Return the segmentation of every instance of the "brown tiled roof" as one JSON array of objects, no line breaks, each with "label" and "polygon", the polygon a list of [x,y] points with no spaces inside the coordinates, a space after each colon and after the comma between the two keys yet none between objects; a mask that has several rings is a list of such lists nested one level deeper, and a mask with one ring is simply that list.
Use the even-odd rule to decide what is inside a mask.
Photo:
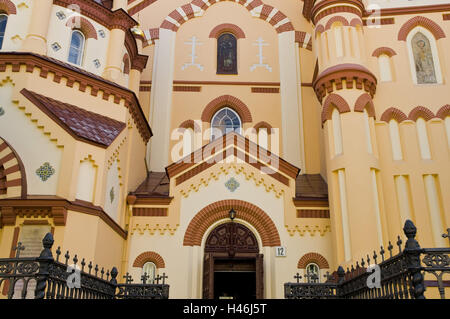
[{"label": "brown tiled roof", "polygon": [[146,179],[144,181],[132,194],[138,197],[162,197],[169,196],[169,179],[166,172],[149,172]]},{"label": "brown tiled roof", "polygon": [[327,184],[324,180],[320,174],[306,174],[300,175],[296,178],[296,198],[324,199],[328,198],[328,188]]},{"label": "brown tiled roof", "polygon": [[76,139],[84,141],[102,147],[108,147],[125,128],[126,124],[122,122],[88,111],[73,105],[58,101],[23,88],[21,92],[24,96],[39,108]]}]

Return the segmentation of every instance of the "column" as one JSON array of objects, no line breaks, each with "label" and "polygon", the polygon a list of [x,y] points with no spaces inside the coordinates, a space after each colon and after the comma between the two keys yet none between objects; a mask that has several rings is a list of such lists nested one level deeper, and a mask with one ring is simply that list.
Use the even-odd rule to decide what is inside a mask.
[{"label": "column", "polygon": [[123,58],[122,49],[124,45],[125,39],[125,31],[122,29],[112,29],[110,32],[110,36],[108,49],[107,56],[106,65],[103,73],[103,77],[111,81],[115,82],[119,82],[122,78],[122,66]]},{"label": "column", "polygon": [[175,45],[176,33],[170,30],[164,29],[160,29],[160,38],[157,42],[158,46],[155,53],[151,95],[150,114],[149,118],[154,135],[150,141],[149,146],[149,154],[148,158],[150,161],[149,166],[151,171],[162,172],[169,163],[169,151],[170,131],[171,117],[172,95],[174,73]]},{"label": "column", "polygon": [[282,140],[283,146],[282,157],[289,162],[299,167],[305,166],[302,159],[303,139],[303,133],[300,129],[303,127],[302,118],[301,92],[300,89],[299,76],[300,68],[296,68],[299,62],[296,51],[298,48],[295,42],[295,31],[290,31],[279,34],[279,51],[280,73],[280,88],[281,98],[282,120]]},{"label": "column", "polygon": [[27,35],[22,45],[22,51],[36,53],[42,55],[46,55],[47,51],[47,36],[48,32],[49,24],[51,17],[52,8],[53,4],[53,0],[41,0],[37,1],[34,1],[32,14],[30,23]]}]

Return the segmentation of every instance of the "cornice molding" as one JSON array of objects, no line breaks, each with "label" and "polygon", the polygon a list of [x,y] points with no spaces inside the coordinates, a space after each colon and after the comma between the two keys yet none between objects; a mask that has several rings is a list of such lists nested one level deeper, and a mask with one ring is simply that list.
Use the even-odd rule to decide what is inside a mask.
[{"label": "cornice molding", "polygon": [[152,136],[152,132],[143,112],[139,102],[134,92],[113,82],[111,82],[93,74],[54,59],[32,53],[22,52],[2,52],[0,55],[0,72],[5,72],[8,65],[12,65],[12,72],[20,72],[21,66],[26,65],[26,73],[32,73],[35,68],[39,68],[41,78],[47,78],[49,73],[54,73],[53,81],[60,84],[63,77],[67,79],[66,85],[72,88],[75,82],[79,82],[79,89],[82,93],[86,91],[87,86],[91,86],[91,95],[97,96],[99,91],[103,91],[103,99],[108,100],[111,95],[114,96],[114,103],[119,104],[121,99],[125,99],[125,104],[136,124],[138,131],[146,144]]},{"label": "cornice molding", "polygon": [[346,83],[346,89],[352,89],[354,88],[362,90],[363,89],[370,94],[373,99],[376,92],[377,80],[374,74],[369,70],[361,65],[353,64],[342,64],[331,67],[323,71],[316,79],[313,84],[314,89],[319,100],[321,102],[326,95],[331,93],[336,90],[340,90],[344,88],[344,80]]},{"label": "cornice molding", "polygon": [[361,17],[362,17],[364,10],[365,12],[364,6],[361,0],[329,0],[316,3],[311,10],[310,17],[314,24],[317,24],[318,21],[327,16],[331,14],[337,13],[344,12],[352,13]]},{"label": "cornice molding", "polygon": [[120,29],[124,31],[129,29],[138,24],[127,12],[122,9],[112,11],[104,6],[94,1],[78,0],[53,0],[54,5],[65,7],[76,5],[81,9],[81,15],[88,17],[109,29]]},{"label": "cornice molding", "polygon": [[0,200],[0,207],[2,214],[2,222],[4,226],[14,226],[16,222],[16,217],[46,217],[53,218],[55,226],[65,226],[66,224],[68,211],[72,211],[99,217],[103,221],[112,229],[123,238],[127,239],[127,232],[118,225],[108,214],[104,212],[102,208],[93,204],[79,200],[72,201],[54,196],[50,196],[47,198],[34,198],[30,197],[26,199],[8,199]]}]

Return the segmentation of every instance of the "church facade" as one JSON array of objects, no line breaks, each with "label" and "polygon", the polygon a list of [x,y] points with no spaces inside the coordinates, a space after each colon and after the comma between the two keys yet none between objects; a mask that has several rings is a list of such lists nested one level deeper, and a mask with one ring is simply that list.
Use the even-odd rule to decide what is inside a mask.
[{"label": "church facade", "polygon": [[163,273],[169,275],[170,298],[224,298],[237,297],[284,298],[283,284],[292,281],[295,272],[315,282],[324,282],[327,273],[354,264],[375,250],[395,244],[406,220],[412,220],[418,228],[417,239],[423,247],[449,247],[449,240],[442,236],[450,226],[450,87],[446,80],[450,73],[450,1],[404,0],[229,0],[0,0],[0,258],[13,257],[18,241],[26,246],[21,256],[36,256],[42,248],[40,241],[48,231],[54,234],[55,246],[107,268],[118,267],[120,280],[127,273],[137,282],[145,272],[151,279]]}]

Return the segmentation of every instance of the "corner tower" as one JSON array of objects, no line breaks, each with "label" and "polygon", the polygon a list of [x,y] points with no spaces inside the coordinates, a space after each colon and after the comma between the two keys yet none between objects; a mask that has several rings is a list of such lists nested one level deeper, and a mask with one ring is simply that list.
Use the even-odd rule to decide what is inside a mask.
[{"label": "corner tower", "polygon": [[315,51],[317,58],[317,71],[313,83],[314,89],[322,107],[322,120],[329,189],[332,229],[336,237],[334,242],[335,262],[347,264],[361,259],[368,250],[376,248],[383,244],[383,221],[381,200],[377,194],[381,194],[378,174],[379,164],[374,124],[375,111],[373,101],[377,84],[376,78],[366,66],[364,35],[362,18],[364,10],[364,6],[361,0],[329,0],[316,2],[311,11],[311,19],[315,27]]}]

